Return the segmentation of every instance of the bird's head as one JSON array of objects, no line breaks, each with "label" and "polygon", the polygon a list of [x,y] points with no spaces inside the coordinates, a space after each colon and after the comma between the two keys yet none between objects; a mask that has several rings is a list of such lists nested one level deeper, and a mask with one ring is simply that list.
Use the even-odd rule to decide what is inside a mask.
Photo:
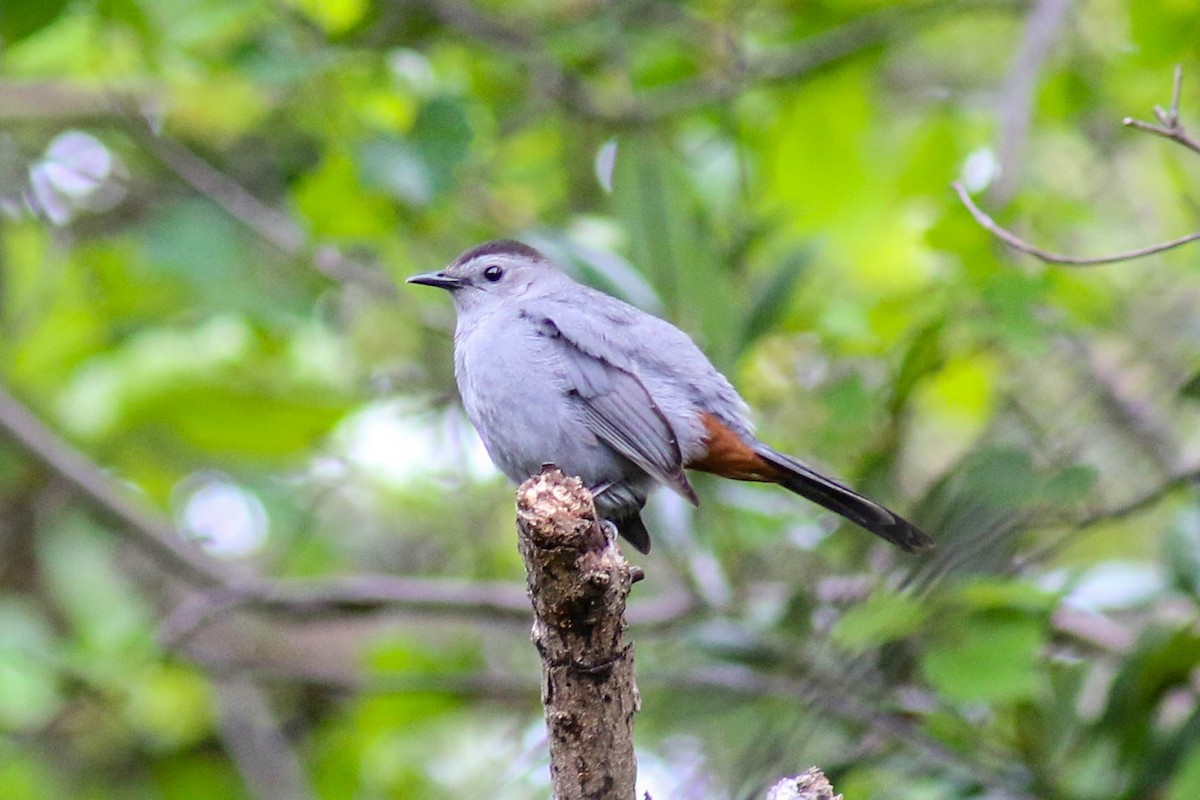
[{"label": "bird's head", "polygon": [[563,276],[547,258],[534,248],[514,240],[496,240],[475,247],[464,252],[444,270],[416,275],[409,278],[408,283],[438,287],[450,292],[459,314],[485,310],[507,299],[517,299],[553,287]]}]

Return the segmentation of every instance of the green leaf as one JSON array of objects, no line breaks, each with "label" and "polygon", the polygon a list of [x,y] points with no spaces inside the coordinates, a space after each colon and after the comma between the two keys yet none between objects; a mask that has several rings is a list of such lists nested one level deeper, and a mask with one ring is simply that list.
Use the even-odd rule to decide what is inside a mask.
[{"label": "green leaf", "polygon": [[1190,594],[1194,598],[1200,597],[1200,509],[1192,504],[1180,510],[1174,521],[1168,528],[1163,538],[1163,552],[1165,564],[1176,587]]},{"label": "green leaf", "polygon": [[177,392],[164,392],[142,402],[128,419],[129,428],[147,427],[150,431],[164,426],[176,437],[203,451],[258,458],[290,457],[311,448],[345,415],[349,405],[339,398],[314,394],[277,394],[231,383],[221,385],[186,387]]},{"label": "green leaf", "polygon": [[949,592],[944,602],[952,607],[977,611],[1010,610],[1038,613],[1049,613],[1059,602],[1059,595],[1022,580],[1003,579],[996,577],[980,577],[964,581]]},{"label": "green leaf", "polygon": [[355,27],[362,19],[369,8],[369,0],[285,0],[290,5],[296,7],[316,22],[330,34],[339,34],[344,33]]},{"label": "green leaf", "polygon": [[393,137],[378,137],[363,143],[356,153],[361,178],[364,184],[381,190],[400,200],[412,205],[427,205],[435,194],[433,173],[415,146],[405,139]]},{"label": "green leaf", "polygon": [[1050,477],[1042,486],[1039,493],[1042,502],[1057,507],[1069,505],[1085,499],[1095,485],[1098,477],[1097,469],[1084,465],[1072,465]]},{"label": "green leaf", "polygon": [[153,38],[155,31],[152,21],[138,0],[97,0],[97,12],[104,17],[127,26],[136,33],[145,45],[152,46],[156,43]]},{"label": "green leaf", "polygon": [[22,744],[18,744],[13,738],[7,737],[0,745],[0,796],[8,800],[45,800],[49,797],[58,797],[62,795],[62,789],[56,778],[61,774],[61,764],[55,769],[53,758],[44,760],[37,758],[38,754]]},{"label": "green leaf", "polygon": [[975,493],[978,498],[1001,508],[1019,508],[1035,497],[1039,488],[1040,480],[1033,470],[1031,458],[1027,452],[1013,448],[991,448],[973,454],[963,467],[963,476],[969,491]]},{"label": "green leaf", "polygon": [[1008,702],[1033,699],[1042,687],[1043,681],[1038,669],[1038,657],[1044,642],[1044,624],[1026,615],[1007,613],[990,613],[970,616],[955,634],[935,641],[923,657],[924,672],[932,684],[948,699],[959,702]]},{"label": "green leaf", "polygon": [[390,201],[378,192],[372,192],[360,178],[360,172],[352,156],[335,145],[325,157],[318,169],[297,182],[293,195],[296,205],[306,218],[314,235],[319,238],[367,239],[389,235],[394,231],[396,223],[395,212]]},{"label": "green leaf", "polygon": [[151,664],[130,677],[130,692],[124,711],[125,718],[144,744],[153,751],[168,752],[181,749],[197,743],[211,734],[213,725],[213,709],[208,685],[196,672],[178,665],[166,664]]},{"label": "green leaf", "polygon": [[1179,394],[1183,397],[1192,400],[1200,400],[1200,372],[1195,372],[1184,384],[1179,390]]},{"label": "green leaf", "polygon": [[1127,758],[1138,758],[1152,745],[1151,728],[1155,710],[1164,695],[1173,688],[1188,686],[1192,672],[1200,662],[1200,634],[1188,627],[1171,630],[1152,626],[1140,637],[1134,652],[1128,657],[1113,682],[1100,724],[1117,737],[1121,754]]},{"label": "green leaf", "polygon": [[106,677],[124,681],[128,662],[115,663],[120,659],[139,660],[145,657],[152,644],[152,611],[137,593],[132,592],[117,563],[117,548],[88,517],[76,513],[63,515],[46,528],[47,535],[38,550],[46,588],[53,598],[58,614],[70,627],[83,668],[97,678],[107,671]]},{"label": "green leaf", "polygon": [[832,639],[844,648],[853,652],[860,652],[910,635],[918,630],[928,615],[928,606],[919,599],[880,588],[875,591],[863,602],[849,609],[834,626],[831,632]]},{"label": "green leaf", "polygon": [[1200,797],[1200,744],[1196,745],[1170,782],[1164,800],[1194,800]]},{"label": "green leaf", "polygon": [[781,259],[773,273],[757,288],[751,300],[736,347],[737,354],[743,352],[758,339],[778,325],[788,309],[793,290],[812,261],[812,251],[802,250],[793,253]]},{"label": "green leaf", "polygon": [[0,44],[12,44],[35,33],[53,22],[69,5],[70,0],[6,0],[0,7]]},{"label": "green leaf", "polygon": [[900,366],[893,380],[891,395],[889,402],[889,413],[894,416],[899,414],[906,405],[915,388],[924,377],[939,370],[945,365],[942,338],[946,323],[946,319],[937,319],[920,330],[914,335],[907,348]]},{"label": "green leaf", "polygon": [[465,108],[460,101],[446,97],[435,99],[421,107],[407,137],[379,137],[369,140],[359,147],[356,156],[363,185],[377,188],[412,205],[427,205],[440,195],[452,189],[457,180],[457,169],[469,153],[472,135]]},{"label": "green leaf", "polygon": [[[246,275],[243,266],[252,256],[251,242],[240,222],[207,201],[193,198],[167,204],[155,210],[147,221],[143,238],[146,260],[158,279],[166,278],[184,288],[191,303],[215,309],[261,310],[263,298],[253,291],[258,284],[253,275]],[[239,291],[231,294],[229,286],[239,286]]]},{"label": "green leaf", "polygon": [[60,693],[56,665],[59,659],[57,642],[49,623],[34,605],[8,600],[0,602],[0,730],[36,730],[45,724],[61,710],[64,700]]},{"label": "green leaf", "polygon": [[739,326],[730,324],[730,307],[734,297],[731,279],[720,263],[718,243],[713,239],[709,226],[703,224],[699,206],[689,194],[687,176],[668,149],[649,135],[625,137],[615,163],[612,202],[629,235],[631,260],[650,277],[664,303],[668,316],[699,337],[702,345],[718,365],[732,359]]},{"label": "green leaf", "polygon": [[433,180],[433,190],[440,193],[450,188],[455,182],[455,171],[469,153],[473,133],[467,117],[467,109],[463,102],[455,98],[443,96],[435,98],[421,107],[409,135],[409,139],[429,169]]}]

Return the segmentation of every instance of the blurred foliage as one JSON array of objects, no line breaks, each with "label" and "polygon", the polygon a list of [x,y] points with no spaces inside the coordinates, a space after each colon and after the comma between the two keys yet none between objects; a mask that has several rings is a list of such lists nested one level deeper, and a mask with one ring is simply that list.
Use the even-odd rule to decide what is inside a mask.
[{"label": "blurred foliage", "polygon": [[[454,398],[448,302],[431,291],[380,290],[490,237],[521,236],[587,281],[673,320],[691,332],[753,404],[763,439],[828,467],[913,514],[941,543],[934,555],[910,560],[777,490],[696,480],[705,504],[696,514],[663,495],[649,509],[657,544],[634,598],[652,606],[687,592],[694,608],[665,626],[634,626],[644,707],[637,720],[642,778],[654,797],[754,797],[775,778],[819,763],[849,800],[956,798],[1190,800],[1200,795],[1200,509],[1193,484],[1200,468],[1200,283],[1194,247],[1111,267],[1072,271],[1015,258],[978,227],[946,188],[957,178],[982,191],[1002,175],[1011,189],[979,199],[1003,223],[1053,250],[1095,256],[1178,236],[1195,224],[1196,156],[1119,123],[1169,101],[1172,66],[1184,65],[1184,120],[1200,126],[1200,9],[1180,0],[1084,0],[1067,6],[1043,59],[1021,48],[1044,1],[764,2],[350,0],[6,0],[0,7],[0,373],[6,386],[104,469],[159,506],[214,555],[270,576],[308,578],[375,572],[520,585],[509,487],[487,466]],[[147,560],[112,523],[88,512],[43,465],[0,448],[0,798],[429,798],[468,793],[520,799],[547,795],[535,659],[522,626],[456,615],[287,620],[238,613],[170,650],[158,637],[163,621],[196,593]],[[256,770],[292,774],[292,784],[256,781]]]}]

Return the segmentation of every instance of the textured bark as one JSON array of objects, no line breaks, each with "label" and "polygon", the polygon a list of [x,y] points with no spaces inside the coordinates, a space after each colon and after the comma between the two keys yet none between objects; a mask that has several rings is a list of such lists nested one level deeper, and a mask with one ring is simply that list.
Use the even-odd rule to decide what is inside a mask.
[{"label": "textured bark", "polygon": [[768,792],[765,800],[843,800],[842,794],[834,795],[832,787],[822,772],[815,766],[800,775],[784,779],[775,784]]},{"label": "textured bark", "polygon": [[570,478],[549,466],[521,486],[517,494],[519,547],[525,561],[528,589],[534,611],[533,640],[541,656],[543,671],[542,697],[549,736],[551,777],[555,800],[631,799],[635,794],[636,760],[632,742],[632,719],[641,704],[634,679],[632,646],[624,643],[626,600],[636,573],[618,551],[611,532],[597,522],[591,495],[577,478]]}]

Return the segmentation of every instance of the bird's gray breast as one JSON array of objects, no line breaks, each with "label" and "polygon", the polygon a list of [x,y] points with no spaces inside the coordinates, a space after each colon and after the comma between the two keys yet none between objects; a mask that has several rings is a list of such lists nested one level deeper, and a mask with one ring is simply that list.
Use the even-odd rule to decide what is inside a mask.
[{"label": "bird's gray breast", "polygon": [[559,346],[552,340],[553,330],[519,308],[503,310],[480,318],[460,320],[455,343],[455,373],[466,412],[499,469],[517,483],[538,472],[543,463],[554,463],[568,474],[578,475],[591,486],[621,479],[629,464],[596,438],[584,424],[582,403],[566,378]]}]

